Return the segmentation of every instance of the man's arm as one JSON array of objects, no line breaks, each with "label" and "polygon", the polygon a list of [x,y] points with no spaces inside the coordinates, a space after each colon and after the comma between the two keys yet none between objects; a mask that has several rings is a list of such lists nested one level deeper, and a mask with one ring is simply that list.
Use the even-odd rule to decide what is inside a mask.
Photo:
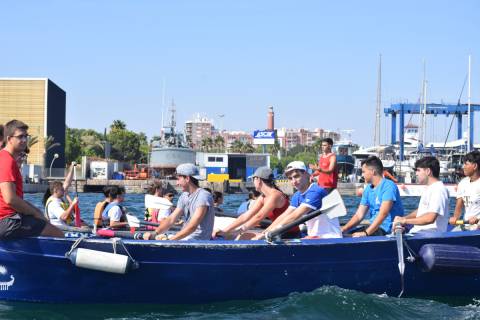
[{"label": "man's arm", "polygon": [[0,185],[0,191],[6,204],[10,206],[14,209],[19,213],[27,215],[31,215],[42,220],[46,220],[41,210],[35,207],[31,204],[21,198],[17,196],[15,189],[15,184],[12,182],[2,182]]},{"label": "man's arm", "polygon": [[449,223],[452,225],[455,225],[457,220],[461,217],[462,213],[462,208],[463,210],[464,204],[463,200],[461,197],[456,199],[456,204],[453,216],[449,219]]},{"label": "man's arm", "polygon": [[207,212],[209,207],[207,206],[201,206],[197,207],[193,215],[185,227],[177,233],[168,239],[171,240],[179,240],[184,238],[193,233],[197,228],[204,218]]},{"label": "man's arm", "polygon": [[396,220],[402,224],[403,225],[409,224],[416,225],[425,225],[433,223],[436,219],[438,215],[436,212],[429,212],[419,217],[416,217],[416,215],[412,217],[411,214],[405,217],[400,217]]},{"label": "man's arm", "polygon": [[268,213],[272,212],[276,207],[276,199],[274,198],[270,198],[265,200],[265,197],[264,199],[264,203],[260,210],[255,214],[247,221],[242,225],[241,230],[243,232],[252,228],[258,225],[263,219],[267,217]]},{"label": "man's arm", "polygon": [[360,204],[356,212],[352,217],[345,225],[341,227],[341,232],[345,232],[354,227],[358,225],[363,219],[365,215],[369,208],[368,206]]},{"label": "man's arm", "polygon": [[155,229],[155,233],[158,234],[165,233],[177,220],[183,212],[183,208],[177,207],[169,216],[159,221],[159,226]]},{"label": "man's arm", "polygon": [[225,232],[226,233],[230,232],[234,230],[248,221],[256,214],[257,214],[264,205],[264,198],[260,196],[255,202],[254,206],[246,211],[246,212],[242,214],[229,225],[221,231]]},{"label": "man's arm", "polygon": [[373,234],[380,226],[388,215],[393,206],[393,201],[383,201],[380,207],[378,215],[376,217],[370,225],[365,230],[368,236],[369,235]]},{"label": "man's arm", "polygon": [[286,225],[298,219],[304,215],[311,212],[313,210],[309,206],[301,204],[300,206],[296,208],[287,215],[286,215],[281,224],[282,225]]},{"label": "man's arm", "polygon": [[75,169],[74,165],[72,164],[69,169],[64,181],[63,186],[65,193],[67,193],[72,181],[73,177],[73,173]]},{"label": "man's arm", "polygon": [[284,221],[288,219],[289,215],[297,208],[290,207],[284,212],[274,221],[265,229],[263,233],[266,233],[272,231],[280,226],[285,224]]}]

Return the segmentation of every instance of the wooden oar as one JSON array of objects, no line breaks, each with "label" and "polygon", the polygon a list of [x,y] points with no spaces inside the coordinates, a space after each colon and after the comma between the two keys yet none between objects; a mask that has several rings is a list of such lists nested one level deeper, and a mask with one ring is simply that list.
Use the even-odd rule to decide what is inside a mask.
[{"label": "wooden oar", "polygon": [[161,224],[147,221],[142,221],[135,216],[131,214],[126,214],[126,216],[129,226],[134,228],[138,228],[141,226],[139,225],[144,225],[157,227]]},{"label": "wooden oar", "polygon": [[343,200],[336,189],[322,199],[322,207],[319,209],[309,213],[286,225],[280,227],[266,234],[266,239],[270,242],[279,239],[282,234],[293,228],[322,214],[327,214],[329,218],[334,218],[344,216],[348,213],[345,206]]},{"label": "wooden oar", "polygon": [[[235,219],[239,217],[239,215],[235,213],[225,212],[216,212],[215,215],[217,217],[233,218]],[[272,223],[272,221],[268,219],[262,219],[259,223],[260,228],[265,229]]]}]

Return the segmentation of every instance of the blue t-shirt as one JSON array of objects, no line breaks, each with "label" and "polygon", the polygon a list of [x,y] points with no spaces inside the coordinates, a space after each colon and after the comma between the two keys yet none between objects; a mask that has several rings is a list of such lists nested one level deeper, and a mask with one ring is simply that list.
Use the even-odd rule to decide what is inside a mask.
[{"label": "blue t-shirt", "polygon": [[378,215],[382,201],[393,201],[393,205],[389,213],[380,226],[385,232],[389,233],[395,216],[404,216],[404,210],[398,188],[393,181],[383,178],[379,185],[374,188],[371,184],[366,187],[363,193],[360,204],[369,207],[371,216],[369,221],[372,223]]},{"label": "blue t-shirt", "polygon": [[310,186],[303,194],[298,190],[292,197],[290,202],[290,206],[296,208],[303,204],[309,207],[313,210],[321,209],[322,203],[322,199],[327,195],[327,191],[314,182]]}]

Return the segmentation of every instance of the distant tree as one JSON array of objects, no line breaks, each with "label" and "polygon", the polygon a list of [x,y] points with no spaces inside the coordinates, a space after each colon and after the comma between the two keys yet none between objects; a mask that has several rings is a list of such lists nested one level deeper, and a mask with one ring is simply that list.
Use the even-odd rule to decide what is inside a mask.
[{"label": "distant tree", "polygon": [[126,130],[126,123],[121,120],[114,120],[112,124],[111,123],[110,128],[113,132],[113,130]]},{"label": "distant tree", "polygon": [[78,129],[74,129],[67,127],[66,130],[65,149],[65,153],[66,163],[70,163],[74,161],[80,162],[82,154],[81,136]]},{"label": "distant tree", "polygon": [[142,155],[140,150],[141,142],[139,137],[136,133],[126,130],[112,130],[108,135],[108,140],[112,146],[111,156],[113,159],[125,161],[135,162],[139,162]]},{"label": "distant tree", "polygon": [[202,139],[201,144],[201,150],[205,152],[209,152],[212,148],[214,144],[214,143],[211,137],[206,137]]},{"label": "distant tree", "polygon": [[225,150],[225,141],[223,137],[219,135],[218,135],[214,138],[213,142],[213,146],[214,145],[217,152],[224,152]]},{"label": "distant tree", "polygon": [[233,141],[230,147],[230,151],[236,153],[241,153],[244,143],[241,141],[237,139],[238,140]]},{"label": "distant tree", "polygon": [[236,141],[233,141],[230,147],[230,151],[232,152],[239,153],[253,153],[256,151],[254,146],[249,143],[246,143],[239,140],[234,140]]}]

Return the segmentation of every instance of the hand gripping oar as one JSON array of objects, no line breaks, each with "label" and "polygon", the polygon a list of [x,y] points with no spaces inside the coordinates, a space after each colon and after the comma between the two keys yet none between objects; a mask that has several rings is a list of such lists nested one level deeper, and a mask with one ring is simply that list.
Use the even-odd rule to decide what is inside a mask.
[{"label": "hand gripping oar", "polygon": [[76,172],[76,164],[75,162],[71,164],[75,167],[73,169],[74,171],[73,176],[74,174],[75,190],[75,197],[77,198],[77,202],[74,207],[75,219],[75,227],[81,227],[82,225],[82,221],[81,221],[79,204],[78,197],[78,190]]},{"label": "hand gripping oar", "polygon": [[401,297],[404,291],[404,278],[405,264],[404,260],[403,241],[403,235],[402,237],[403,230],[402,225],[398,223],[394,225],[394,229],[396,241],[398,256],[398,266],[400,274],[401,280],[401,290],[398,296],[399,297]]},{"label": "hand gripping oar", "polygon": [[347,211],[343,201],[337,189],[335,189],[322,199],[322,207],[319,209],[309,213],[292,222],[278,228],[266,234],[266,239],[270,242],[278,238],[293,227],[297,226],[322,214],[326,214],[331,219],[342,216],[346,215]]}]

